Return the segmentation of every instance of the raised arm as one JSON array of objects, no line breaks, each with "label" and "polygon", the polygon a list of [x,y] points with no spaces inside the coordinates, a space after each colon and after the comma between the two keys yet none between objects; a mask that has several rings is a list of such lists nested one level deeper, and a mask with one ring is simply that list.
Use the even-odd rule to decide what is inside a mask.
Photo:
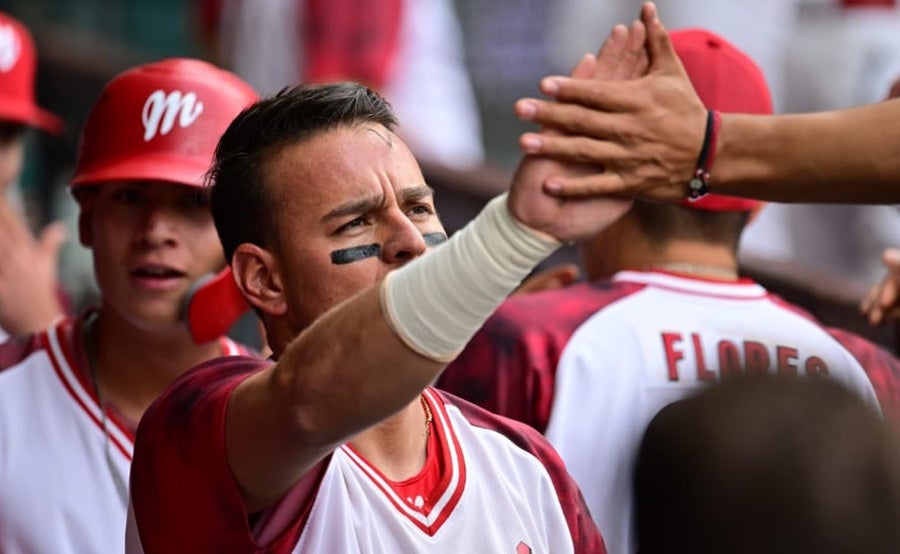
[{"label": "raised arm", "polygon": [[[229,464],[250,512],[270,506],[337,446],[412,404],[425,387],[436,379],[446,363],[453,359],[493,310],[535,266],[563,242],[585,238],[607,226],[630,207],[629,201],[590,198],[562,203],[542,192],[543,182],[549,177],[567,174],[588,175],[598,169],[525,156],[516,174],[509,193],[494,200],[464,229],[456,233],[449,241],[388,275],[385,281],[334,307],[286,345],[276,364],[242,381],[229,398],[225,426],[225,445]],[[616,27],[597,57],[587,54],[573,71],[576,76],[602,79],[627,78],[644,71],[643,24],[637,23],[630,28]],[[241,290],[253,289],[256,272],[243,270],[233,263]],[[280,283],[282,287],[299,286],[294,283]]]},{"label": "raised arm", "polygon": [[[525,152],[585,163],[603,164],[605,173],[547,180],[547,192],[567,197],[601,193],[673,201],[686,197],[688,182],[694,173],[703,140],[707,114],[673,50],[669,37],[652,4],[646,3],[641,16],[647,30],[647,53],[651,63],[645,77],[619,82],[551,77],[542,82],[542,92],[563,103],[526,99],[516,104],[519,117],[578,136],[528,133],[520,141]],[[800,115],[758,116],[723,114],[709,190],[719,193],[786,202],[897,203],[900,199],[900,126],[888,123],[900,120],[900,100],[892,100],[856,108]]]}]

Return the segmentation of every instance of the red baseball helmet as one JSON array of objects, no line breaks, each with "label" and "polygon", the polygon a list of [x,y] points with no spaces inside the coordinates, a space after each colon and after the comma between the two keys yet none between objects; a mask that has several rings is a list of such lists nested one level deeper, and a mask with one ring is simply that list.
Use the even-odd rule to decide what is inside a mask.
[{"label": "red baseball helmet", "polygon": [[231,73],[199,60],[174,58],[132,68],[118,75],[106,85],[89,115],[81,135],[75,173],[70,184],[74,188],[112,181],[159,181],[202,187],[204,174],[209,168],[219,138],[239,112],[257,100],[257,94],[249,85]]},{"label": "red baseball helmet", "polygon": [[[701,29],[674,30],[670,35],[673,46],[682,62],[691,81],[699,96],[708,109],[713,109],[724,113],[771,114],[773,110],[771,96],[763,73],[753,60],[737,48],[718,35]],[[710,194],[694,201],[684,201],[681,205],[695,209],[711,211],[751,211],[762,205],[760,201]],[[713,166],[713,189],[715,171]]]},{"label": "red baseball helmet", "polygon": [[36,55],[34,43],[31,35],[24,25],[7,14],[0,12],[0,120],[9,121],[34,126],[55,134],[61,132],[63,128],[62,119],[43,109],[36,105],[34,88],[36,68]]}]

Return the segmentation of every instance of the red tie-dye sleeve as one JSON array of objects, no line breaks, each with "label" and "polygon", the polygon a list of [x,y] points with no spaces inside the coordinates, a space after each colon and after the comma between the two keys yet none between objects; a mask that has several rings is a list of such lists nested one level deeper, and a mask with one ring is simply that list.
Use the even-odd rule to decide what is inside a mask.
[{"label": "red tie-dye sleeve", "polygon": [[886,419],[900,423],[900,360],[878,346],[861,337],[847,331],[833,328],[826,329],[832,337],[843,345],[856,359],[864,369],[875,391],[879,404]]}]

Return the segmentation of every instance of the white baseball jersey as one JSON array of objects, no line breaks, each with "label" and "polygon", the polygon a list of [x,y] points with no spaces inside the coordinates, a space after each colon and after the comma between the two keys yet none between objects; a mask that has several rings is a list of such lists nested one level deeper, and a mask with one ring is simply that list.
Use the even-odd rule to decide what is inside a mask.
[{"label": "white baseball jersey", "polygon": [[248,515],[225,456],[225,411],[229,395],[239,383],[265,366],[256,360],[233,358],[204,364],[182,378],[148,410],[140,425],[131,480],[131,506],[127,553],[145,552],[414,553],[456,553],[481,552],[522,554],[544,552],[605,553],[604,545],[577,489],[556,454],[540,434],[518,422],[500,418],[470,404],[428,388],[422,395],[434,416],[423,472],[401,483],[391,481],[348,444],[339,447],[303,477],[279,503],[260,514]]},{"label": "white baseball jersey", "polygon": [[[64,320],[44,332],[11,340],[0,346],[0,509],[0,552],[5,554],[66,553],[80,554],[122,552],[126,518],[128,473],[133,451],[133,427],[107,405],[105,431],[101,424],[103,418],[84,355],[82,320]],[[247,352],[229,340],[222,339],[223,351],[234,354]]]},{"label": "white baseball jersey", "polygon": [[661,408],[724,376],[744,372],[777,373],[801,376],[825,376],[839,380],[877,408],[876,388],[889,409],[896,409],[900,362],[868,342],[846,333],[824,329],[809,316],[748,280],[726,283],[696,279],[663,272],[621,272],[608,282],[579,285],[559,290],[512,298],[503,305],[444,374],[437,385],[497,412],[526,422],[543,431],[560,454],[581,489],[611,553],[635,552],[632,534],[632,466],[645,428]]}]

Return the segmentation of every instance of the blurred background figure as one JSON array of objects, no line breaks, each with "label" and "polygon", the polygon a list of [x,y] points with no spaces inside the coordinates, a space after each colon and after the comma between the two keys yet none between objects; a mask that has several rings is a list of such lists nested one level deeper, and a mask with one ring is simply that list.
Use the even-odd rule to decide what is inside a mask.
[{"label": "blurred background figure", "polygon": [[0,346],[0,450],[12,454],[0,457],[0,552],[114,552],[122,550],[128,501],[128,478],[136,427],[144,411],[171,381],[190,368],[212,357],[249,354],[249,350],[226,338],[217,335],[198,345],[181,314],[185,297],[200,278],[225,266],[225,261],[213,222],[203,178],[219,137],[234,117],[257,98],[255,91],[234,75],[197,59],[171,58],[123,71],[103,89],[82,130],[78,160],[70,188],[80,207],[78,240],[93,252],[94,270],[103,295],[100,305],[75,317],[66,318],[35,333],[10,340]]},{"label": "blurred background figure", "polygon": [[420,160],[454,168],[466,169],[480,165],[484,160],[478,110],[468,73],[464,63],[463,40],[451,0],[213,0],[205,0],[204,12],[210,36],[209,43],[214,46],[224,65],[230,67],[264,94],[273,94],[287,85],[352,80],[362,82],[380,91],[387,98],[398,113],[404,140]]},{"label": "blurred background figure", "polygon": [[37,62],[35,45],[29,31],[22,23],[5,13],[0,12],[0,258],[3,262],[0,266],[0,343],[9,336],[30,333],[48,326],[54,319],[63,315],[65,303],[57,288],[57,258],[59,249],[65,238],[65,229],[57,224],[47,227],[37,240],[31,233],[23,217],[21,199],[18,183],[25,160],[26,133],[30,127],[58,135],[64,127],[61,119],[36,104],[35,86]]},{"label": "blurred background figure", "polygon": [[896,432],[856,396],[833,381],[753,376],[726,381],[664,408],[649,425],[640,448],[635,471],[636,522],[640,553],[790,553],[845,554],[851,552],[888,554],[900,552],[900,444]]}]

